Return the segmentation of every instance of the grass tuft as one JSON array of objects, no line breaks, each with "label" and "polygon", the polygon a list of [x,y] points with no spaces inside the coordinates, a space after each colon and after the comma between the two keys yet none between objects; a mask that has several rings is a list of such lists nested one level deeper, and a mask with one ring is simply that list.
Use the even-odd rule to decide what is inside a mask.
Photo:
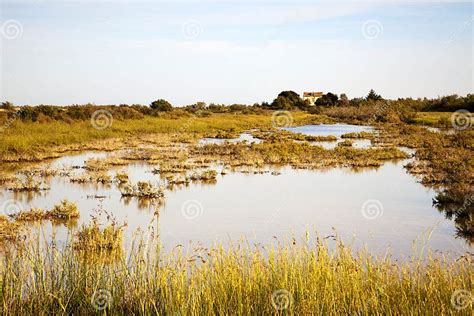
[{"label": "grass tuft", "polygon": [[65,199],[60,202],[60,203],[55,205],[50,211],[46,212],[46,216],[48,219],[57,220],[68,220],[76,218],[78,218],[80,215],[79,211],[75,203],[70,202],[66,199]]},{"label": "grass tuft", "polygon": [[77,233],[74,242],[74,249],[77,250],[84,251],[90,254],[94,252],[117,252],[121,250],[122,244],[122,227],[115,224],[111,224],[102,229],[100,227],[97,221],[93,221],[88,225],[84,225]]}]

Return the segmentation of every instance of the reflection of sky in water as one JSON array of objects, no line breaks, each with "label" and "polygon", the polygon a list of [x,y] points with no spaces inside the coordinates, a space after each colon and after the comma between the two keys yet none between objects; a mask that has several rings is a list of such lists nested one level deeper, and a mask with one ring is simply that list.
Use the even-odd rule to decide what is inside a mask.
[{"label": "reflection of sky in water", "polygon": [[315,136],[336,136],[338,137],[344,134],[349,133],[360,132],[364,131],[369,132],[373,131],[373,128],[369,126],[365,126],[342,124],[322,124],[318,125],[306,125],[302,126],[294,127],[283,128],[284,130],[292,132]]},{"label": "reflection of sky in water", "polygon": [[87,152],[87,153],[62,157],[55,160],[51,163],[51,167],[54,168],[61,168],[67,166],[83,166],[85,161],[89,159],[99,159],[107,157],[107,153],[101,152]]},{"label": "reflection of sky in water", "polygon": [[[283,129],[290,132],[299,133],[312,136],[334,136],[339,137],[338,139],[337,141],[323,141],[309,142],[313,145],[317,145],[330,150],[336,148],[338,144],[345,140],[345,139],[340,138],[343,134],[352,133],[362,132],[363,131],[367,132],[371,132],[375,129],[369,126],[364,126],[341,124],[323,124],[319,125],[308,125],[296,127],[284,128]],[[371,141],[367,139],[347,139],[352,142],[352,147],[361,149],[364,148],[368,148],[372,146]]]},{"label": "reflection of sky in water", "polygon": [[[294,236],[299,239],[304,236],[306,231],[317,232],[323,237],[333,234],[333,227],[346,242],[352,242],[357,248],[366,243],[370,251],[381,254],[390,247],[395,256],[412,254],[413,242],[430,229],[435,229],[427,245],[433,249],[459,254],[467,249],[464,241],[454,238],[454,225],[432,206],[433,191],[425,188],[403,170],[403,162],[397,163],[387,163],[379,169],[369,169],[356,173],[343,169],[332,169],[328,171],[295,170],[290,168],[281,168],[282,175],[232,173],[218,177],[216,185],[192,184],[166,193],[166,201],[159,211],[163,246],[168,250],[178,244],[201,243],[207,247],[218,241],[237,240],[244,236],[251,243],[267,244],[274,241],[274,236],[281,240]],[[40,194],[32,194],[28,199],[26,194],[15,195],[25,208],[34,207],[50,208],[64,198],[77,203],[82,214],[75,227],[88,222],[100,204],[121,223],[128,222],[126,237],[130,239],[131,233],[139,228],[145,231],[153,218],[154,208],[135,199],[123,199],[116,185],[98,185],[70,183],[68,177],[51,177],[50,182],[51,190]],[[140,181],[150,181],[157,185],[162,183],[159,176],[152,173],[152,167],[140,163],[113,169],[110,174],[123,170],[127,171],[133,183]],[[363,217],[361,207],[369,199],[379,200],[383,206],[383,215],[374,219]],[[202,213],[196,219],[187,219],[182,212],[183,202],[196,199],[202,206]],[[79,165],[96,154],[84,154],[58,159],[53,165]],[[65,240],[67,236],[64,226],[56,226],[55,230],[59,239]],[[13,193],[3,190],[0,202],[14,197]],[[46,236],[50,235],[53,228],[48,223],[43,226]],[[91,197],[96,195],[105,196],[101,200]]]},{"label": "reflection of sky in water", "polygon": [[[320,125],[309,125],[287,128],[283,128],[284,130],[296,133],[300,133],[313,136],[335,136],[339,137],[344,134],[363,131],[372,132],[373,128],[369,126],[364,126],[341,124],[322,124]],[[208,144],[222,144],[226,142],[236,143],[234,142],[260,143],[262,140],[254,137],[250,134],[246,133],[242,133],[238,138],[232,139],[206,138],[201,139],[198,143],[203,145]],[[366,139],[349,139],[353,143],[352,147],[357,148],[368,148],[372,146],[371,141]],[[326,141],[318,142],[309,142],[312,144],[321,146],[326,149],[334,149],[338,144],[344,140],[340,138],[336,141],[324,142]]]}]

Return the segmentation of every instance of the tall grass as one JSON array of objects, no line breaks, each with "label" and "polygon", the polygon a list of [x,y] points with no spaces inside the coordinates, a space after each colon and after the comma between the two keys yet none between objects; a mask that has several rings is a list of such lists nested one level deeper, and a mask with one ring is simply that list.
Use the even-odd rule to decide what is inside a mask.
[{"label": "tall grass", "polygon": [[472,315],[473,272],[471,259],[465,258],[455,261],[431,258],[402,263],[395,262],[388,257],[374,257],[364,251],[355,254],[340,242],[333,252],[320,240],[314,243],[305,242],[275,245],[264,249],[241,242],[227,248],[218,245],[211,249],[197,249],[187,252],[180,248],[164,255],[158,246],[139,243],[131,254],[111,264],[109,252],[79,252],[70,246],[62,250],[50,246],[43,248],[37,243],[31,243],[21,251],[6,252],[1,260],[0,273],[2,314],[101,314],[160,314],[173,315],[242,314],[262,315],[266,314],[367,315],[391,314],[395,315],[458,314]]}]

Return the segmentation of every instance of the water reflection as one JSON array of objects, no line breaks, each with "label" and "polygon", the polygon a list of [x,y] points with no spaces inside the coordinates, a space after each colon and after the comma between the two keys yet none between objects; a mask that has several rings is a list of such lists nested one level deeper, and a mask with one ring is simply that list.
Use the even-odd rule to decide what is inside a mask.
[{"label": "water reflection", "polygon": [[[367,244],[370,249],[382,254],[389,246],[397,256],[411,253],[413,242],[425,231],[441,225],[443,229],[433,234],[427,245],[440,251],[461,254],[466,248],[466,242],[455,237],[461,224],[456,219],[456,225],[437,211],[431,202],[436,195],[436,191],[424,187],[404,171],[403,166],[407,161],[387,163],[378,168],[359,168],[356,172],[342,168],[329,168],[325,170],[302,170],[289,167],[265,167],[260,170],[241,168],[219,172],[215,181],[192,181],[185,185],[172,186],[166,193],[165,203],[161,204],[149,199],[122,197],[119,183],[71,183],[66,176],[57,175],[46,177],[50,190],[38,193],[14,193],[3,188],[0,202],[10,199],[18,200],[25,210],[32,207],[48,209],[65,198],[77,204],[82,216],[68,227],[47,222],[41,225],[49,239],[53,235],[62,242],[68,239],[68,231],[90,222],[99,205],[111,213],[117,222],[127,224],[124,241],[126,247],[130,245],[132,237],[137,230],[146,231],[159,213],[161,241],[164,248],[168,250],[179,244],[185,245],[190,241],[208,246],[216,242],[225,242],[239,239],[243,236],[252,243],[261,244],[273,243],[275,236],[281,240],[290,236],[301,237],[308,231],[316,231],[322,236],[334,235],[334,228],[345,241],[353,241],[355,248]],[[143,162],[114,168],[108,172],[112,178],[119,172],[127,172],[131,183],[146,181],[156,185],[166,184],[166,178],[153,172],[157,167]],[[65,168],[77,167],[74,172],[81,173],[86,160],[92,157],[107,157],[102,153],[88,153],[59,159],[50,165]],[[363,216],[361,208],[367,200],[379,200],[383,207],[382,215],[372,219]],[[188,201],[197,201],[202,208],[196,217],[190,219],[183,207]],[[214,170],[223,170],[223,166],[211,165]]]},{"label": "water reflection", "polygon": [[344,124],[322,124],[318,125],[308,125],[296,127],[284,128],[284,130],[296,133],[299,133],[310,136],[335,136],[339,139],[335,141],[320,141],[310,142],[311,145],[321,146],[326,149],[331,150],[341,145],[345,141],[349,140],[352,144],[350,147],[362,149],[373,147],[371,140],[367,139],[347,139],[341,138],[342,135],[351,133],[370,132],[374,132],[374,128],[370,126],[364,126]]},{"label": "water reflection", "polygon": [[473,229],[474,225],[474,191],[466,195],[447,189],[437,194],[434,205],[448,220],[454,220],[456,228],[456,235],[467,240],[470,244],[474,244],[474,233]]},{"label": "water reflection", "polygon": [[345,124],[321,124],[319,125],[306,125],[302,126],[294,127],[283,128],[284,130],[296,133],[301,133],[306,135],[317,136],[335,136],[339,137],[345,134],[352,133],[366,132],[370,132],[374,131],[374,128],[370,126],[355,125]]}]

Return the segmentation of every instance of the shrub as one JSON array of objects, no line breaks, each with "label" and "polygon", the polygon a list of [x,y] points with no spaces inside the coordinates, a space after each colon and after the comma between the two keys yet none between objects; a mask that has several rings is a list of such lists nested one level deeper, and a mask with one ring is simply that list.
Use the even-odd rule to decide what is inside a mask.
[{"label": "shrub", "polygon": [[157,100],[152,102],[150,105],[151,108],[160,112],[168,112],[172,110],[173,108],[171,104],[167,101],[163,99],[159,99]]}]

